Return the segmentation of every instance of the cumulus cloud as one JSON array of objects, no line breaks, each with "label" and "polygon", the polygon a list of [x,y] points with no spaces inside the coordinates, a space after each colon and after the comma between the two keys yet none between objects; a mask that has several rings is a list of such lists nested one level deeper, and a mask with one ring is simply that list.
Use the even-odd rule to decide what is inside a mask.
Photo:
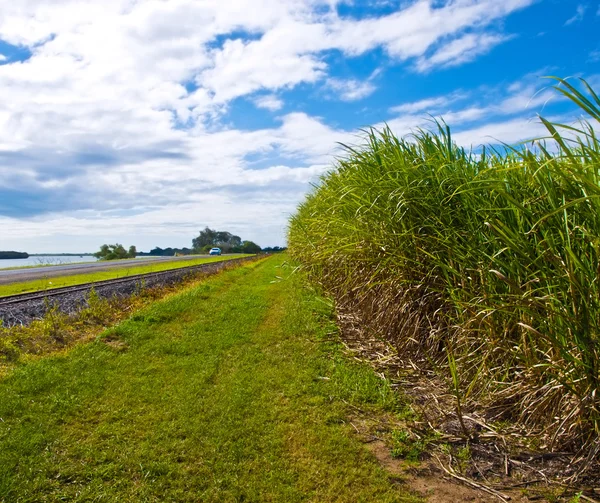
[{"label": "cumulus cloud", "polygon": [[[328,89],[344,101],[362,100],[376,89],[372,79],[343,78],[334,72],[331,53],[350,59],[380,48],[393,65],[407,61],[421,72],[469,61],[508,39],[503,33],[488,34],[489,27],[512,13],[529,6],[535,0],[473,0],[447,1],[417,0],[385,14],[358,19],[339,15],[336,0],[203,0],[147,0],[140,2],[128,0],[0,0],[0,41],[4,42],[0,63],[0,212],[4,243],[25,233],[63,235],[110,233],[189,233],[189,225],[264,227],[264,244],[281,244],[286,218],[308,187],[335,155],[337,142],[353,142],[354,132],[330,126],[325,118],[314,117],[298,108],[266,125],[247,131],[227,118],[239,97],[252,100],[256,106],[273,111],[282,109],[284,92],[303,86]],[[404,125],[428,105],[403,105]],[[262,169],[253,169],[250,157],[260,156]],[[464,117],[477,115],[476,109],[462,112]]]},{"label": "cumulus cloud", "polygon": [[260,96],[255,98],[254,102],[257,107],[266,109],[272,111],[276,111],[282,108],[285,103],[275,95],[269,94],[271,95]]},{"label": "cumulus cloud", "polygon": [[370,81],[361,81],[354,79],[349,79],[347,80],[335,78],[331,78],[326,81],[326,86],[332,93],[334,97],[343,101],[355,101],[360,100],[372,94],[376,90],[376,86]]}]

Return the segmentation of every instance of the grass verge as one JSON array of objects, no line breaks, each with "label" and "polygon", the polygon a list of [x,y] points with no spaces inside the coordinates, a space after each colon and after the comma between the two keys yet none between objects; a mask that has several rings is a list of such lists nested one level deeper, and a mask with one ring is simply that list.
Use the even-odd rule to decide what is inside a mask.
[{"label": "grass verge", "polygon": [[[205,280],[207,276],[206,272],[198,271],[187,275],[178,282],[170,285],[159,285],[141,288],[135,293],[129,296],[100,297],[93,288],[87,296],[85,308],[73,313],[65,313],[56,305],[50,304],[43,318],[24,325],[4,326],[0,322],[0,377],[8,372],[18,363],[68,350],[75,345],[91,340],[108,327],[123,321],[141,309],[157,301],[196,285]],[[229,260],[224,266],[226,270],[240,265]]]},{"label": "grass verge", "polygon": [[312,501],[414,501],[380,467],[352,433],[352,428],[346,421],[349,407],[393,411],[400,406],[390,388],[368,368],[348,361],[334,337],[330,306],[304,287],[300,275],[281,274],[282,256],[224,272],[189,290],[152,305],[102,335],[95,342],[75,347],[70,353],[20,365],[0,383],[0,501],[38,502],[43,501],[282,501],[289,502]]},{"label": "grass verge", "polygon": [[[182,261],[166,262],[155,263],[144,265],[135,265],[127,264],[127,261],[122,261],[122,268],[116,268],[113,270],[93,272],[94,273],[69,275],[67,270],[65,276],[50,277],[46,277],[37,280],[18,282],[6,285],[0,285],[0,297],[17,294],[24,293],[49,290],[55,288],[65,287],[94,282],[125,277],[133,275],[176,269],[218,261],[230,260],[250,256],[246,254],[241,254],[229,257],[207,257]],[[110,261],[105,263],[110,266]]]}]

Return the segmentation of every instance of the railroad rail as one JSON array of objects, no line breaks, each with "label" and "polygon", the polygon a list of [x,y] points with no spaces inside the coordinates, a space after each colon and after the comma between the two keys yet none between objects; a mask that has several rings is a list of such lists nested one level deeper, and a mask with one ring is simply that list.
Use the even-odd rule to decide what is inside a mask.
[{"label": "railroad rail", "polygon": [[202,273],[215,273],[226,267],[256,259],[256,257],[244,257],[242,258],[218,261],[155,272],[132,275],[120,278],[99,281],[72,286],[0,297],[0,323],[5,326],[24,325],[36,319],[41,319],[51,306],[58,306],[59,310],[69,313],[75,312],[86,306],[89,292],[93,289],[100,297],[123,296],[131,295],[142,288],[176,283],[191,275]]}]

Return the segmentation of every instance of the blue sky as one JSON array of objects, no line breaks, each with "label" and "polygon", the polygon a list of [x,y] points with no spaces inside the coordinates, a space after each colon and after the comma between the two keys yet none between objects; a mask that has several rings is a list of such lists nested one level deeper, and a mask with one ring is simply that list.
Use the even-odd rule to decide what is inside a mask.
[{"label": "blue sky", "polygon": [[548,88],[553,84],[541,76],[583,77],[600,90],[600,3],[596,0],[353,0],[104,0],[0,0],[0,249],[17,249],[32,253],[94,251],[105,242],[119,242],[146,250],[156,246],[190,246],[192,238],[205,226],[230,231],[265,246],[284,244],[286,220],[317,178],[331,166],[341,143],[360,143],[360,128],[388,124],[399,136],[429,125],[430,117],[444,117],[459,144],[477,149],[482,143],[513,143],[544,134],[536,114],[569,123],[580,118],[577,111]]}]

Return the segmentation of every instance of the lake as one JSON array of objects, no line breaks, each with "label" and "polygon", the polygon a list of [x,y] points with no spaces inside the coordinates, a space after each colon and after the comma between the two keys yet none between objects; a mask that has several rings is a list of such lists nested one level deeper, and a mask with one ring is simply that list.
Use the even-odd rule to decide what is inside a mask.
[{"label": "lake", "polygon": [[98,260],[93,255],[74,256],[41,255],[39,255],[41,256],[31,256],[26,259],[0,259],[0,269],[29,266],[52,265],[70,264],[74,263],[91,262],[95,262]]}]

